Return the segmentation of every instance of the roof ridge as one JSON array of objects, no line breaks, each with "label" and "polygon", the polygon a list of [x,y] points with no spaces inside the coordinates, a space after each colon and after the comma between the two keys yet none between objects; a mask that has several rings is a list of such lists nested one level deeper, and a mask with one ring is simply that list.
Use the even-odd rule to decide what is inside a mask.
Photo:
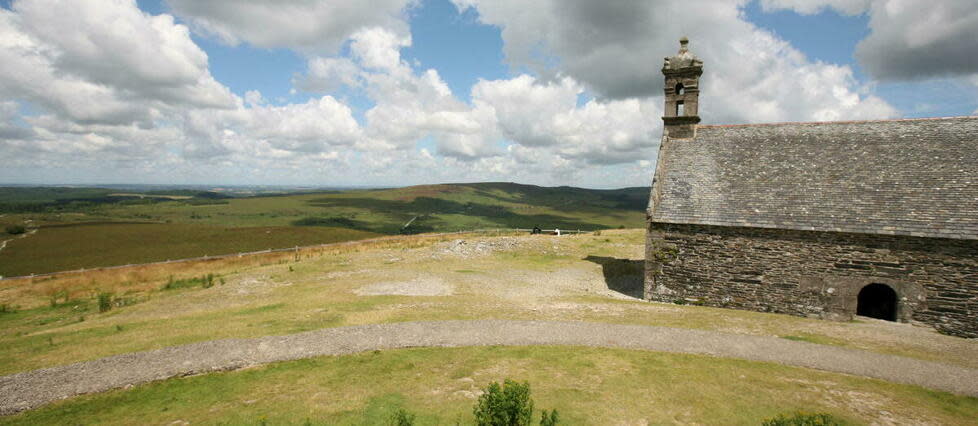
[{"label": "roof ridge", "polygon": [[698,125],[697,128],[721,128],[765,126],[794,125],[813,125],[836,124],[856,124],[867,123],[890,122],[923,121],[953,120],[956,119],[978,119],[977,115],[970,115],[966,116],[955,116],[935,117],[913,118],[886,119],[866,120],[830,121],[811,121],[807,122],[803,121],[794,122],[788,121],[784,122],[766,123],[721,124]]}]

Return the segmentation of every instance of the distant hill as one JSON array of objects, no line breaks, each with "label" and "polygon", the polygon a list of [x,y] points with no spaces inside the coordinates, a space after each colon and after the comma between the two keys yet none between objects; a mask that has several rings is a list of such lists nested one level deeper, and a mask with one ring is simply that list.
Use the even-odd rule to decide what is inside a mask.
[{"label": "distant hill", "polygon": [[[362,222],[356,227],[382,233],[410,233],[448,231],[484,228],[531,228],[535,226],[550,229],[557,228],[591,230],[606,228],[641,227],[650,188],[641,187],[607,190],[599,190],[570,187],[544,187],[511,183],[463,183],[415,186],[403,188],[336,193],[309,200],[309,204],[345,214],[328,218]],[[297,225],[314,224],[315,218],[307,218]],[[404,230],[394,227],[408,222],[412,224]],[[387,219],[378,223],[379,216]]]},{"label": "distant hill", "polygon": [[[545,187],[508,183],[467,183],[427,185],[387,189],[306,192],[232,198],[198,189],[172,189],[138,192],[107,188],[0,188],[0,241],[9,240],[0,253],[0,276],[50,272],[72,268],[86,268],[274,248],[281,248],[368,238],[382,234],[409,234],[496,229],[532,228],[592,231],[602,229],[643,227],[649,191],[647,187],[601,190],[566,187]],[[8,226],[25,226],[31,231],[24,235],[7,235],[3,230]]]}]

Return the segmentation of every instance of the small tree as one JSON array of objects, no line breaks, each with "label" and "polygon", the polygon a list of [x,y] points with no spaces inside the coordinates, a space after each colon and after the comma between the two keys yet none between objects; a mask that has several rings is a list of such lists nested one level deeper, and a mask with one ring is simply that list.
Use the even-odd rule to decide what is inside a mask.
[{"label": "small tree", "polygon": [[532,420],[533,402],[530,396],[530,388],[527,382],[521,384],[506,378],[502,386],[495,382],[490,383],[480,397],[473,411],[475,416],[476,424],[480,426],[529,426]]},{"label": "small tree", "polygon": [[97,296],[99,312],[102,313],[109,311],[112,307],[112,293],[100,292]]}]

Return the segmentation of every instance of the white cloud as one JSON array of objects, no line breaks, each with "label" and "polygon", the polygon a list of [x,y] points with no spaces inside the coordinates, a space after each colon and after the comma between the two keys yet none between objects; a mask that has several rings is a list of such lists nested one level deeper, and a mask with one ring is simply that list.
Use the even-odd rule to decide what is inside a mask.
[{"label": "white cloud", "polygon": [[636,155],[646,154],[656,141],[655,132],[661,128],[661,110],[657,107],[658,101],[653,99],[591,100],[579,107],[577,97],[583,93],[583,88],[571,78],[565,77],[553,82],[540,82],[527,74],[509,80],[481,81],[472,89],[473,104],[491,110],[501,134],[507,139],[527,148],[550,148],[547,154],[566,159],[577,159],[596,164],[618,163],[634,161]]},{"label": "white cloud", "polygon": [[335,91],[344,86],[355,87],[360,86],[360,68],[350,59],[343,57],[314,57],[308,60],[307,71],[305,75],[298,75],[293,80],[293,85],[304,91],[316,93],[326,93]]},{"label": "white cloud", "polygon": [[137,121],[147,123],[159,117],[162,110],[187,106],[202,107],[233,107],[235,99],[229,90],[214,80],[207,68],[207,56],[191,40],[185,26],[175,24],[169,15],[150,16],[137,9],[133,1],[116,0],[108,1],[82,0],[68,2],[59,0],[21,0],[13,3],[13,11],[0,10],[0,73],[5,77],[0,84],[0,96],[32,102],[64,117],[82,122],[123,124]]},{"label": "white cloud", "polygon": [[515,0],[454,0],[459,8],[477,8],[481,21],[501,28],[508,60],[517,65],[529,66],[546,78],[556,78],[556,72],[562,72],[600,96],[613,99],[641,98],[661,95],[663,79],[658,66],[661,62],[651,60],[675,53],[680,35],[689,35],[693,49],[706,62],[701,95],[701,115],[706,122],[756,122],[794,120],[823,120],[835,117],[888,118],[897,112],[879,98],[863,94],[849,67],[810,61],[800,52],[772,34],[745,21],[740,8],[746,1],[704,0],[680,2],[638,2],[615,6],[583,0],[562,1],[542,0],[529,5]]},{"label": "white cloud", "polygon": [[325,96],[317,100],[312,100],[303,104],[293,104],[277,107],[254,107],[247,109],[248,117],[247,129],[249,136],[266,141],[275,148],[293,152],[320,152],[329,151],[334,147],[351,145],[361,138],[361,129],[353,117],[351,109],[330,96]]},{"label": "white cloud", "polygon": [[236,44],[243,41],[261,47],[285,47],[312,54],[335,54],[344,42],[356,32],[365,27],[379,27],[386,28],[403,37],[409,34],[405,10],[414,4],[416,0],[326,1],[294,0],[250,0],[246,2],[235,0],[167,0],[174,13],[190,22],[198,31],[215,36],[229,44]]},{"label": "white cloud", "polygon": [[978,61],[975,56],[978,51],[978,3],[972,0],[947,0],[936,2],[924,2],[901,0],[875,0],[870,11],[870,22],[871,34],[857,46],[856,57],[871,76],[881,80],[906,80],[952,76],[964,77],[978,72]]},{"label": "white cloud", "polygon": [[24,139],[32,137],[33,133],[32,129],[19,125],[15,122],[19,114],[19,106],[16,102],[8,101],[0,101],[0,143],[4,140]]},{"label": "white cloud", "polygon": [[[17,158],[0,178],[67,167],[94,180],[105,170],[184,181],[407,184],[427,182],[499,180],[592,186],[647,185],[661,124],[661,57],[675,53],[679,35],[689,35],[693,51],[706,61],[700,113],[707,122],[757,122],[890,117],[897,111],[853,80],[851,67],[811,61],[785,41],[745,21],[738,1],[639,2],[455,0],[460,7],[475,7],[482,21],[501,27],[507,60],[523,72],[506,79],[480,81],[471,88],[469,103],[458,99],[438,71],[407,62],[400,53],[412,43],[405,16],[413,0],[304,2],[168,0],[174,11],[194,28],[230,42],[293,49],[305,55],[308,70],[292,78],[294,89],[321,94],[305,103],[292,104],[266,100],[257,90],[236,97],[209,74],[207,56],[169,15],[151,16],[136,9],[134,1],[113,0],[71,2],[78,15],[51,12],[65,9],[64,0],[19,0],[12,11],[0,11],[0,156]],[[765,6],[813,13],[828,6],[853,14],[866,2],[767,0]],[[342,98],[355,92],[374,104],[362,112],[362,123]],[[20,115],[22,103],[42,112],[26,118]]]},{"label": "white cloud", "polygon": [[351,51],[363,67],[383,70],[388,72],[395,71],[402,66],[399,49],[411,45],[411,36],[400,36],[384,28],[378,27],[371,27],[359,31],[352,35]]},{"label": "white cloud", "polygon": [[889,81],[928,79],[952,76],[965,77],[978,72],[978,61],[974,60],[978,48],[978,4],[973,0],[943,0],[935,2],[911,0],[762,0],[762,5],[766,10],[789,9],[804,14],[816,13],[829,7],[845,14],[869,13],[871,34],[857,45],[856,57],[869,74],[875,79]]},{"label": "white cloud", "polygon": [[874,0],[759,0],[764,11],[770,11],[786,9],[793,10],[801,14],[813,14],[818,13],[828,8],[834,9],[846,15],[856,15],[866,12],[870,4]]}]

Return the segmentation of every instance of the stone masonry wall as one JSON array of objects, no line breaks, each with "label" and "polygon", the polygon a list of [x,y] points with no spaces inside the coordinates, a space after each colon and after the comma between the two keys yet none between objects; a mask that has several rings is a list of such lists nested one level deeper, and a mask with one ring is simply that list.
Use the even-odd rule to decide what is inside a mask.
[{"label": "stone masonry wall", "polygon": [[943,333],[965,337],[978,337],[978,241],[881,235],[655,223],[649,225],[646,259],[645,299],[665,302],[685,301],[713,306],[846,320],[855,315],[857,294],[865,286],[872,283],[886,284],[896,291],[898,298],[898,321],[929,324]]}]

